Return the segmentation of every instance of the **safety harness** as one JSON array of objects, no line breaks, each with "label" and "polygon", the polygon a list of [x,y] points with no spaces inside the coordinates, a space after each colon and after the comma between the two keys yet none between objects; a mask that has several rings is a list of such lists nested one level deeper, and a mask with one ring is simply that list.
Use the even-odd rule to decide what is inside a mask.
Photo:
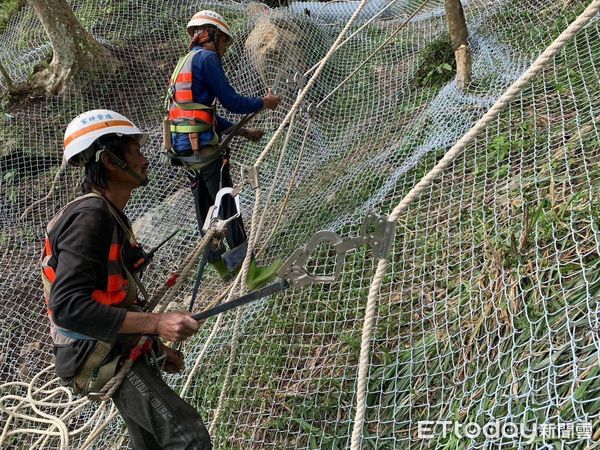
[{"label": "safety harness", "polygon": [[[50,263],[54,257],[49,237],[52,230],[60,220],[68,207],[87,198],[100,198],[105,202],[116,225],[113,231],[107,264],[108,274],[106,290],[96,290],[92,292],[92,299],[100,303],[129,310],[140,310],[136,304],[139,291],[147,301],[148,294],[137,275],[126,268],[122,260],[122,249],[119,244],[117,226],[121,228],[132,245],[137,245],[132,230],[123,221],[110,202],[99,193],[92,192],[77,198],[65,205],[49,223],[46,229],[45,242],[42,257],[42,277],[45,301],[50,322],[50,334],[55,345],[68,345],[77,340],[85,340],[96,341],[95,345],[75,376],[73,384],[74,391],[79,394],[86,395],[91,392],[98,392],[114,374],[123,355],[119,355],[102,365],[117,341],[107,341],[100,340],[56,326],[49,305],[51,286],[55,279],[55,272]],[[129,344],[135,348],[137,337],[133,335]],[[148,351],[149,347],[143,350]]]},{"label": "safety harness", "polygon": [[[199,169],[206,166],[218,158],[221,152],[217,145],[219,138],[216,132],[216,111],[215,104],[209,106],[193,101],[192,84],[193,77],[192,72],[192,64],[193,56],[203,50],[192,50],[179,60],[170,79],[170,85],[165,100],[165,109],[167,113],[163,121],[163,146],[166,151],[166,156],[172,165],[182,166],[191,171]],[[173,151],[171,143],[171,133],[179,133],[188,134],[193,152],[191,155],[180,155]],[[212,130],[213,138],[206,144],[201,147],[199,134]]]}]

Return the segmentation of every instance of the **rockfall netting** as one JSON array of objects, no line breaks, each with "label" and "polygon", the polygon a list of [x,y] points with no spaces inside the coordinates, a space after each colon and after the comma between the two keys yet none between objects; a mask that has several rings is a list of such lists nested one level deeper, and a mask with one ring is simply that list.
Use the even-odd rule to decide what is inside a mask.
[{"label": "rockfall netting", "polygon": [[[466,92],[454,83],[454,56],[449,44],[442,0],[298,4],[269,10],[259,5],[230,2],[74,0],[70,3],[82,25],[120,60],[116,73],[74,80],[62,97],[24,98],[3,105],[0,135],[0,448],[126,448],[128,441],[124,426],[110,402],[99,404],[74,397],[54,379],[39,264],[45,223],[77,193],[82,172],[61,166],[62,135],[70,119],[88,109],[107,108],[123,113],[152,136],[145,150],[151,164],[151,185],[136,191],[126,210],[142,243],[151,248],[175,229],[183,229],[157,256],[143,277],[151,293],[156,292],[195,249],[199,239],[186,173],[160,163],[162,107],[168,76],[188,45],[184,27],[192,13],[205,7],[217,10],[229,20],[236,38],[223,62],[232,83],[245,95],[263,96],[269,86],[284,97],[278,111],[261,113],[252,123],[268,132],[262,142],[232,141],[233,174],[240,164],[258,167],[260,187],[242,191],[242,208],[252,245],[261,263],[287,257],[319,230],[332,230],[342,237],[358,237],[363,220],[372,210],[397,223],[388,259],[379,259],[367,245],[346,254],[339,282],[294,288],[205,322],[199,334],[185,344],[187,370],[167,381],[198,410],[208,424],[216,448],[592,448],[600,436],[600,132],[600,35],[597,0],[472,0],[464,3],[473,60],[473,81]],[[23,6],[1,34],[0,61],[16,83],[25,81],[36,65],[45,65],[53,51],[30,6]],[[239,279],[226,286],[207,269],[195,312],[241,293]],[[330,273],[335,255],[330,244],[322,243],[307,264],[316,274]],[[542,53],[550,51],[532,78],[525,79],[491,116],[487,112]],[[186,309],[196,270],[187,275],[168,308]],[[453,153],[429,181],[405,197],[451,148]],[[497,423],[499,434],[484,426]]]}]

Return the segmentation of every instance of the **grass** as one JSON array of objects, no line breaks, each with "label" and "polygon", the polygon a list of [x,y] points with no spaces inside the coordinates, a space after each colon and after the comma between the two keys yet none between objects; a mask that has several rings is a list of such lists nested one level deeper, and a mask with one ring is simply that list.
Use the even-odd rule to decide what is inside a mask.
[{"label": "grass", "polygon": [[[435,417],[484,424],[491,417],[514,417],[516,421],[541,423],[551,417],[566,421],[598,414],[600,383],[596,351],[586,320],[588,304],[600,292],[600,257],[597,252],[600,185],[593,129],[579,141],[568,141],[568,135],[575,135],[573,120],[545,122],[540,111],[561,109],[572,97],[581,102],[577,125],[591,121],[585,105],[594,78],[569,74],[577,53],[566,51],[557,64],[557,92],[535,107],[504,113],[474,153],[472,148],[425,196],[429,209],[420,204],[411,207],[399,229],[392,266],[382,287],[369,378],[364,448],[397,448],[416,436],[415,421]],[[284,312],[285,298],[272,299],[266,309],[275,315],[255,322],[248,330],[238,365],[235,396],[252,405],[252,414],[220,429],[221,437],[229,436],[227,430],[253,427],[252,418],[271,417],[260,425],[260,442],[274,442],[282,448],[290,436],[300,436],[294,445],[310,448],[347,448],[352,427],[354,377],[360,339],[360,327],[368,286],[356,287],[356,279],[371,280],[372,268],[364,269],[371,257],[363,250],[350,258],[344,281],[332,291],[319,288],[293,295],[299,300]],[[344,210],[351,211],[380,186],[382,179],[362,180],[361,189],[334,198],[335,210],[324,207],[311,216],[311,223],[326,223]],[[312,198],[330,178],[339,179],[348,166],[338,159],[302,187],[296,198]],[[426,156],[394,194],[396,199],[434,165],[440,153]],[[451,436],[431,442],[431,448],[466,448],[470,441]],[[289,365],[291,355],[300,355],[303,384],[294,384]],[[538,79],[533,90],[525,92],[523,104],[531,104],[534,93],[544,92],[542,80]],[[553,385],[561,402],[548,410],[547,386]],[[262,387],[260,395],[247,395],[249,385]],[[337,358],[314,349],[333,347]],[[399,109],[416,110],[420,105],[399,104]],[[260,330],[267,330],[278,339],[264,339]],[[263,364],[262,354],[279,355]],[[289,385],[302,388],[289,394]],[[325,253],[317,264],[327,264]],[[252,441],[241,436],[235,443]],[[575,363],[579,369],[575,378],[572,367]],[[567,145],[559,145],[566,132]],[[276,399],[273,407],[263,399]],[[357,158],[349,149],[348,160]],[[227,407],[235,409],[240,403],[234,402]]]},{"label": "grass", "polygon": [[0,33],[4,31],[10,19],[18,12],[20,8],[25,2],[25,0],[4,0],[0,5]]},{"label": "grass", "polygon": [[[600,203],[600,177],[595,130],[590,112],[597,91],[593,67],[583,65],[584,74],[574,71],[577,55],[572,46],[557,59],[556,72],[537,83],[506,113],[418,199],[400,219],[393,254],[379,294],[377,319],[371,349],[364,448],[406,448],[416,442],[416,420],[439,418],[481,422],[493,417],[512,417],[529,422],[559,417],[563,420],[598,416],[600,388],[596,351],[587,319],[600,290],[600,257],[597,252]],[[364,246],[347,256],[341,281],[335,285],[296,290],[264,300],[255,315],[246,317],[233,377],[215,439],[220,448],[348,448],[353,424],[357,369],[365,305],[374,269],[371,251]],[[395,126],[379,136],[350,128],[346,153],[326,161],[291,193],[288,217],[272,241],[283,254],[309,239],[313,232],[345,214],[354,214],[385,182],[390,172],[354,174],[356,164],[374,160],[384,147],[409,132],[415,139],[403,142],[386,163],[393,169],[427,139],[428,123],[412,121],[438,93],[450,74],[442,66],[451,55],[442,37],[419,53],[419,71],[406,92],[395,93],[396,103],[386,119]],[[115,77],[104,80],[94,100],[107,103],[116,92],[122,105],[137,97],[159,98],[170,67],[160,65],[167,48],[181,43],[175,38],[145,60],[134,61]],[[231,351],[225,336],[221,347],[210,351],[192,391],[193,405],[200,411],[215,411]],[[21,176],[14,168],[2,173],[0,184],[18,211],[40,194],[55,172],[49,169],[33,176]],[[39,139],[49,149],[59,148],[60,130],[68,115],[88,106],[82,89],[62,100],[28,105],[47,118],[58,108],[66,114],[49,123]],[[377,207],[387,214],[419,179],[434,166],[446,149],[427,153]],[[0,235],[2,248],[25,246],[37,239],[24,228]],[[356,97],[338,96],[332,110],[341,116],[361,109]],[[470,442],[451,437],[431,441],[430,448],[465,448]],[[314,267],[332,266],[331,249],[323,248],[311,259]],[[16,127],[2,127],[2,144],[28,132]],[[374,64],[357,85],[364,90],[376,80]],[[134,39],[115,46],[124,57],[134,52]],[[163,186],[151,187],[144,198],[161,198]],[[140,91],[130,92],[137,74],[146,78]],[[47,168],[54,164],[24,157],[19,160]],[[143,107],[158,119],[158,101]],[[357,226],[338,231],[345,236],[355,236]],[[23,146],[17,142],[4,146],[12,153]],[[565,113],[558,118],[546,113],[546,109]],[[597,62],[598,45],[590,47]],[[567,114],[578,109],[577,118]]]}]

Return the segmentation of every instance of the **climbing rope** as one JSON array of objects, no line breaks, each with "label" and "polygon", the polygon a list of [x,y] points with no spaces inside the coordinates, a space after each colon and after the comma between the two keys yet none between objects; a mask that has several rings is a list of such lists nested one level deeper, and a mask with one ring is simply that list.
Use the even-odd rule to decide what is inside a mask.
[{"label": "climbing rope", "polygon": [[390,43],[395,36],[410,23],[410,22],[427,4],[430,0],[424,0],[421,4],[392,34],[365,59],[343,80],[324,97],[316,106],[316,110],[327,100],[332,96],[342,87],[363,67],[386,46]]},{"label": "climbing rope", "polygon": [[[0,400],[0,411],[7,415],[0,438],[0,449],[10,436],[28,432],[41,435],[32,445],[32,448],[43,448],[50,437],[60,437],[60,449],[69,449],[70,437],[79,435],[86,431],[93,423],[100,420],[99,416],[104,412],[104,408],[98,408],[89,420],[76,429],[69,431],[66,423],[68,419],[91,403],[84,397],[73,401],[73,395],[68,388],[61,386],[50,388],[57,382],[55,378],[36,387],[40,379],[54,369],[54,365],[50,365],[35,375],[29,383],[19,382],[11,382],[0,385],[0,389],[14,391],[21,389],[27,389],[24,396],[13,394],[2,396]],[[15,419],[20,419],[33,423],[40,423],[49,425],[46,429],[22,428],[9,429]],[[55,411],[65,410],[60,414],[48,414],[42,411],[40,407],[49,408]],[[53,401],[53,399],[60,396],[67,396],[67,401]],[[11,406],[7,403],[19,402]],[[25,411],[31,409],[31,413]]]},{"label": "climbing rope", "polygon": [[343,37],[352,25],[369,0],[362,0],[351,17],[338,36],[327,53],[320,62],[314,73],[299,93],[294,103],[277,129],[271,139],[267,144],[257,159],[254,165],[256,168],[260,165],[282,133],[284,128],[286,127],[308,93],[324,69],[326,64],[330,60],[342,41]]},{"label": "climbing rope", "polygon": [[[36,375],[30,383],[16,382],[7,383],[0,385],[0,389],[27,388],[27,396],[7,395],[0,397],[0,411],[6,413],[8,417],[0,435],[0,448],[9,436],[20,433],[29,432],[40,434],[41,436],[32,448],[43,448],[50,437],[60,437],[60,449],[69,449],[69,437],[78,435],[94,424],[99,422],[98,417],[104,410],[105,406],[100,406],[89,420],[76,430],[68,431],[65,421],[76,413],[90,404],[90,400],[84,397],[73,401],[73,395],[69,389],[62,386],[49,390],[48,386],[57,383],[57,378],[53,379],[34,391],[33,387],[39,378],[53,369],[55,365],[50,365]],[[183,262],[176,281],[168,292],[169,286],[164,286],[156,292],[160,302],[160,310],[165,309],[193,267],[199,256],[214,236],[224,233],[224,227],[214,227],[201,239],[194,250]],[[129,371],[135,361],[128,358],[125,363],[103,388],[100,393],[100,400],[108,400],[118,388]],[[21,419],[37,423],[49,424],[48,430],[18,428],[10,431],[10,425],[14,419]],[[103,426],[99,426],[86,440],[88,447],[117,414],[116,409],[106,420]],[[67,412],[58,417],[43,412],[38,406],[57,408],[66,408]],[[65,402],[49,402],[56,395],[67,395],[69,400]],[[143,336],[135,347],[140,349],[149,338]],[[27,414],[21,411],[30,407],[35,414]],[[6,406],[7,401],[19,401],[15,406]],[[40,401],[35,397],[40,395],[45,395]]]},{"label": "climbing rope", "polygon": [[[600,0],[594,0],[555,40],[509,88],[461,139],[457,141],[432,170],[423,177],[408,193],[394,209],[389,218],[389,222],[397,222],[401,213],[442,174],[459,155],[463,153],[469,144],[484,131],[489,124],[496,120],[499,115],[531,82],[551,61],[554,56],[584,27],[594,18],[600,9]],[[369,364],[371,340],[376,309],[376,304],[380,289],[387,267],[388,260],[384,258],[378,260],[376,273],[373,279],[369,292],[362,332],[357,385],[357,399],[351,443],[351,449],[356,450],[360,449],[366,409],[366,390]]]}]

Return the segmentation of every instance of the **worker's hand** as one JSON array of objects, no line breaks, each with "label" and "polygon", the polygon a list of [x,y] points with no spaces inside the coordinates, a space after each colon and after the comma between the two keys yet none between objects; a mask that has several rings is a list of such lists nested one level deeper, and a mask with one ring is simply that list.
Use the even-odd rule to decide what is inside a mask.
[{"label": "worker's hand", "polygon": [[267,94],[264,98],[263,96],[263,101],[264,107],[268,109],[275,110],[278,106],[281,100],[281,96],[277,96],[272,93],[271,89],[269,89]]},{"label": "worker's hand", "polygon": [[255,142],[259,140],[263,137],[264,133],[265,132],[257,128],[243,128],[240,134],[245,138],[251,141]]},{"label": "worker's hand", "polygon": [[199,329],[199,323],[186,313],[176,312],[164,313],[158,314],[157,334],[164,339],[171,342],[177,342],[182,341],[193,335]]},{"label": "worker's hand", "polygon": [[165,357],[165,361],[163,366],[163,370],[168,373],[177,373],[183,370],[185,366],[183,353],[177,350],[167,346],[161,343],[161,350]]}]

